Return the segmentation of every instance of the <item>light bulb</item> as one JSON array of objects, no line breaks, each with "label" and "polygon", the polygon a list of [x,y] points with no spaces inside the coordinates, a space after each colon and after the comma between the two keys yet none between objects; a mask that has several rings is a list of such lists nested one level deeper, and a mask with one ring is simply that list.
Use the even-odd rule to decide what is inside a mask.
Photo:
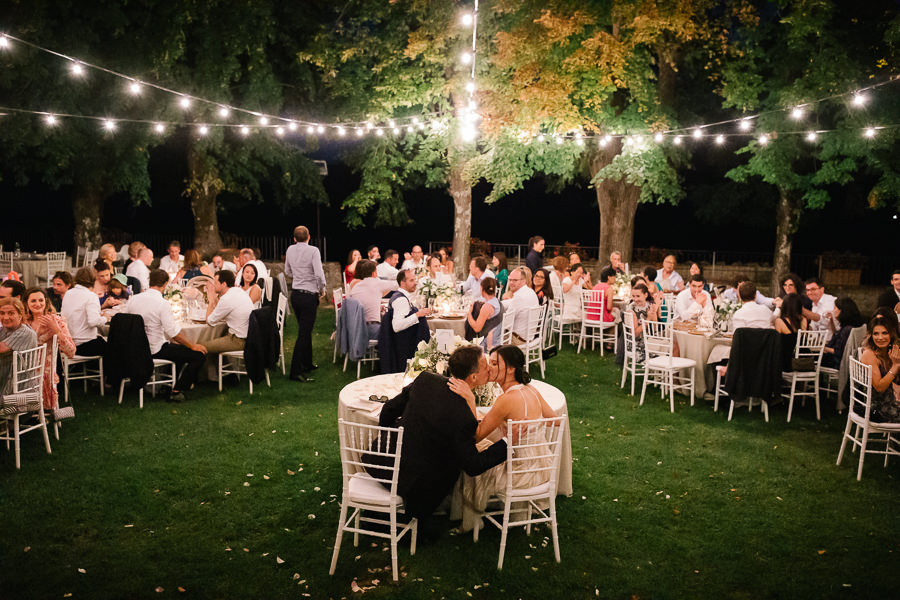
[{"label": "light bulb", "polygon": [[396,127],[395,126],[392,130],[392,131],[395,135],[400,133],[400,129]]},{"label": "light bulb", "polygon": [[579,139],[581,138],[577,139],[576,140],[576,144],[579,146],[583,146],[584,144],[584,143],[583,139]]},{"label": "light bulb", "polygon": [[296,122],[291,121],[288,125],[289,130],[292,131],[292,132],[297,130],[298,126]]},{"label": "light bulb", "polygon": [[473,142],[477,135],[477,130],[472,126],[468,125],[461,128],[460,132],[463,142]]},{"label": "light bulb", "polygon": [[393,120],[389,120],[388,125],[390,128],[394,128],[395,126],[395,121]]},{"label": "light bulb", "polygon": [[110,120],[105,120],[103,124],[104,129],[108,131],[114,131],[116,128],[116,124],[114,121]]},{"label": "light bulb", "polygon": [[190,107],[191,103],[191,99],[184,96],[179,99],[179,104],[182,109],[186,109]]},{"label": "light bulb", "polygon": [[384,131],[380,128],[376,128],[375,131],[376,135],[380,137],[381,136],[383,136]]},{"label": "light bulb", "polygon": [[466,84],[465,88],[468,93],[474,93],[475,89],[475,83],[471,81]]},{"label": "light bulb", "polygon": [[462,64],[467,65],[471,64],[472,60],[472,54],[468,52],[464,52],[460,57]]},{"label": "light bulb", "polygon": [[673,144],[676,145],[681,145],[682,141],[682,136],[675,136],[673,140]]},{"label": "light bulb", "polygon": [[316,128],[317,133],[324,133],[325,129],[324,126],[320,125],[319,124]]},{"label": "light bulb", "polygon": [[556,137],[555,140],[557,145],[562,145],[563,141],[562,138],[558,137]]},{"label": "light bulb", "polygon": [[603,139],[604,145],[612,141],[612,137],[610,135],[606,135]]},{"label": "light bulb", "polygon": [[424,130],[425,126],[424,123],[418,123],[418,129],[420,130]]},{"label": "light bulb", "polygon": [[245,136],[249,135],[250,131],[249,127],[245,126],[242,126],[240,129],[240,133],[244,136]]},{"label": "light bulb", "polygon": [[876,134],[876,130],[873,128],[867,128],[864,132],[864,136],[867,138],[873,138]]},{"label": "light bulb", "polygon": [[461,17],[461,21],[462,25],[467,27],[472,25],[474,21],[474,17],[471,13],[465,12]]},{"label": "light bulb", "polygon": [[854,95],[852,102],[854,106],[860,107],[864,105],[867,101],[867,97],[862,93],[858,93]]},{"label": "light bulb", "polygon": [[46,124],[50,126],[53,126],[57,124],[57,118],[53,115],[46,115],[45,120]]},{"label": "light bulb", "polygon": [[816,141],[818,136],[816,132],[812,131],[808,133],[806,137],[807,141],[811,142],[815,142]]},{"label": "light bulb", "polygon": [[767,145],[769,138],[767,135],[763,134],[764,135],[760,135],[758,139],[758,143],[763,146]]},{"label": "light bulb", "polygon": [[285,130],[281,127],[277,127],[276,130],[276,135],[279,136],[283,136],[285,132]]},{"label": "light bulb", "polygon": [[261,116],[259,119],[259,123],[261,126],[265,126],[269,124],[269,118],[265,116]]},{"label": "light bulb", "polygon": [[470,111],[475,111],[478,107],[477,102],[476,104],[475,100],[470,100],[468,103],[468,107]]},{"label": "light bulb", "polygon": [[370,122],[366,122],[366,126],[367,130],[371,130],[373,128],[373,124]]},{"label": "light bulb", "polygon": [[140,83],[134,80],[129,86],[129,92],[133,95],[138,95],[142,92],[142,87]]},{"label": "light bulb", "polygon": [[574,137],[576,138],[574,139],[582,139],[583,135],[579,132],[577,132]]},{"label": "light bulb", "polygon": [[606,137],[602,137],[598,142],[599,147],[603,148],[607,145],[608,141]]},{"label": "light bulb", "polygon": [[364,133],[363,129],[359,128],[357,130],[356,128],[356,133],[357,137],[362,137]]},{"label": "light bulb", "polygon": [[315,129],[312,125],[308,126],[306,130],[307,134],[313,134],[315,130]]},{"label": "light bulb", "polygon": [[537,137],[537,141],[539,142],[543,142],[545,140],[545,136],[543,134],[539,134]]},{"label": "light bulb", "polygon": [[198,130],[198,133],[202,136],[206,136],[209,132],[209,128],[205,125],[201,125]]},{"label": "light bulb", "polygon": [[411,125],[407,127],[407,132],[409,133],[413,133],[414,131],[414,127]]},{"label": "light bulb", "polygon": [[698,128],[694,130],[692,134],[694,139],[700,139],[703,135],[703,131],[699,128]]},{"label": "light bulb", "polygon": [[662,143],[664,139],[664,137],[662,133],[658,132],[654,135],[654,141],[658,143]]},{"label": "light bulb", "polygon": [[76,76],[80,76],[84,75],[84,68],[81,64],[77,62],[73,62],[70,68],[72,74]]},{"label": "light bulb", "polygon": [[344,127],[340,126],[338,128],[337,126],[337,131],[338,135],[342,137],[345,135],[346,131]]},{"label": "light bulb", "polygon": [[218,109],[218,113],[221,118],[225,118],[229,116],[230,112],[230,108],[223,106],[222,106]]},{"label": "light bulb", "polygon": [[159,123],[155,124],[154,129],[156,133],[162,133],[165,131],[165,127],[162,123]]},{"label": "light bulb", "polygon": [[720,134],[716,136],[715,141],[716,144],[720,145],[724,144],[725,140],[725,139],[724,135]]},{"label": "light bulb", "polygon": [[792,119],[798,120],[803,118],[804,114],[803,107],[797,106],[792,109],[790,115]]},{"label": "light bulb", "polygon": [[5,49],[9,47],[9,38],[5,35],[0,35],[0,49]]},{"label": "light bulb", "polygon": [[417,125],[421,122],[420,121],[418,117],[413,117],[412,119],[412,123],[415,125]]},{"label": "light bulb", "polygon": [[743,119],[739,121],[738,126],[741,131],[748,131],[751,127],[751,123],[750,119]]}]

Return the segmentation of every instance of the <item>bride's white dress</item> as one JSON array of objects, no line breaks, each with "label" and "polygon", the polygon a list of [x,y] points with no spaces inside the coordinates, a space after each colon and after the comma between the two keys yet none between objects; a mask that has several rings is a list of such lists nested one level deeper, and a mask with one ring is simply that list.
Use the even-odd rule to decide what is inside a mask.
[{"label": "bride's white dress", "polygon": [[[469,509],[463,511],[462,531],[469,531],[476,526],[481,526],[481,516],[484,512],[489,498],[499,492],[506,491],[508,465],[504,462],[475,477],[463,474],[462,485],[463,504]],[[546,483],[550,477],[550,468],[552,460],[549,456],[549,449],[542,429],[529,431],[523,429],[512,434],[518,438],[526,436],[528,447],[517,449],[515,458],[526,458],[535,457],[531,460],[516,461],[513,484],[514,488],[525,489]],[[528,409],[529,405],[536,406],[540,418],[540,401],[537,391],[528,385],[518,384],[508,389],[506,393],[516,390],[522,391],[525,414],[529,414]],[[480,451],[494,442],[486,438],[477,444]],[[544,467],[541,471],[530,471],[537,467]],[[504,421],[503,434],[508,425]]]}]

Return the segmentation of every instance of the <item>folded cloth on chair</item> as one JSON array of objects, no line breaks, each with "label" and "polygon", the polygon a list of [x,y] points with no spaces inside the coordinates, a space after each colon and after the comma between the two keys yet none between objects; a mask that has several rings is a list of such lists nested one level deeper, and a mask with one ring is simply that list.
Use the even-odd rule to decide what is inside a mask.
[{"label": "folded cloth on chair", "polygon": [[735,330],[726,378],[725,389],[731,398],[742,399],[750,397],[761,398],[767,402],[780,397],[781,381],[781,345],[780,334],[773,329],[742,328]]},{"label": "folded cloth on chair", "polygon": [[0,414],[9,416],[39,410],[42,404],[41,392],[36,393],[9,394],[0,397]]}]

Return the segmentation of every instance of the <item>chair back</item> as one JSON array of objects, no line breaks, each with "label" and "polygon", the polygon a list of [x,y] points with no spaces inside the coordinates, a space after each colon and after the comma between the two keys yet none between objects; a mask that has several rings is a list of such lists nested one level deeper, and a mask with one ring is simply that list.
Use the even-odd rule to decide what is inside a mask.
[{"label": "chair back", "polygon": [[503,313],[501,324],[499,330],[499,339],[495,339],[495,345],[505,345],[512,344],[512,339],[513,327],[517,311],[507,311]]},{"label": "chair back", "polygon": [[342,306],[344,296],[343,292],[341,288],[334,288],[333,291],[333,301],[335,309],[335,325],[337,329],[337,326],[339,317],[339,313]]},{"label": "chair back", "polygon": [[868,422],[870,418],[872,391],[872,367],[863,363],[855,358],[851,356],[849,368],[850,374],[850,403],[849,410],[851,416],[855,414],[861,416]]},{"label": "chair back", "polygon": [[546,320],[547,306],[546,304],[531,307],[527,309],[528,313],[526,334],[525,338],[530,346],[536,339],[542,339],[543,327]]},{"label": "chair back", "polygon": [[507,420],[507,496],[511,495],[514,489],[523,487],[527,488],[549,482],[547,493],[556,496],[562,444],[568,421],[566,414],[559,417],[517,421]]},{"label": "chair back", "polygon": [[663,296],[660,308],[660,320],[663,322],[671,322],[673,318],[675,299],[675,294],[667,292]]},{"label": "chair back", "polygon": [[49,283],[56,272],[65,270],[66,252],[47,252],[47,280]]},{"label": "chair back", "polygon": [[23,351],[13,351],[13,394],[19,394],[33,392],[41,393],[43,384],[43,374],[47,349],[46,344],[42,344],[35,348]]},{"label": "chair back", "polygon": [[648,359],[656,357],[671,357],[673,352],[673,337],[671,323],[665,322],[642,320],[643,334],[646,357]]},{"label": "chair back", "polygon": [[820,365],[825,343],[825,330],[801,330],[797,332],[797,340],[794,351],[794,358],[813,358],[817,369]]},{"label": "chair back", "polygon": [[[84,266],[85,256],[89,248],[85,246],[76,246],[76,253],[74,265],[77,268]],[[126,261],[127,259],[127,252],[126,254]]]},{"label": "chair back", "polygon": [[397,500],[397,488],[404,427],[394,428],[355,423],[339,419],[339,437],[344,496],[348,497],[350,478],[359,473],[367,473],[374,479],[389,487],[392,498]]},{"label": "chair back", "polygon": [[288,301],[286,296],[283,294],[279,294],[276,312],[276,325],[279,332],[279,336],[283,339],[284,324],[286,318]]},{"label": "chair back", "polygon": [[636,349],[636,343],[634,322],[633,317],[637,316],[633,313],[626,313],[622,319],[624,334],[624,352],[627,357],[632,360],[637,360]]},{"label": "chair back", "polygon": [[0,272],[4,276],[9,273],[13,271],[14,252],[0,252]]},{"label": "chair back", "polygon": [[99,249],[97,250],[86,250],[84,257],[84,263],[82,266],[86,267],[88,266],[92,266],[99,256]]},{"label": "chair back", "polygon": [[605,303],[605,294],[606,290],[601,290],[583,289],[581,297],[582,303],[582,322],[597,321],[603,322],[603,318]]}]

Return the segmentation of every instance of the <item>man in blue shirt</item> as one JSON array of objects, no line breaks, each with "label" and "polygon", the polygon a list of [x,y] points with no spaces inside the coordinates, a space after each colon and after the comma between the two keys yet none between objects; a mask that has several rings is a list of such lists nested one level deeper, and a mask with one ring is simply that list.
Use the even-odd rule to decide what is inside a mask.
[{"label": "man in blue shirt", "polygon": [[286,277],[292,278],[290,301],[298,322],[298,336],[295,344],[290,372],[290,379],[303,382],[314,381],[307,374],[318,366],[313,363],[312,350],[312,332],[316,316],[320,295],[324,293],[326,283],[319,250],[308,244],[310,235],[308,229],[302,225],[295,228],[293,234],[295,243],[287,249],[284,269]]}]

